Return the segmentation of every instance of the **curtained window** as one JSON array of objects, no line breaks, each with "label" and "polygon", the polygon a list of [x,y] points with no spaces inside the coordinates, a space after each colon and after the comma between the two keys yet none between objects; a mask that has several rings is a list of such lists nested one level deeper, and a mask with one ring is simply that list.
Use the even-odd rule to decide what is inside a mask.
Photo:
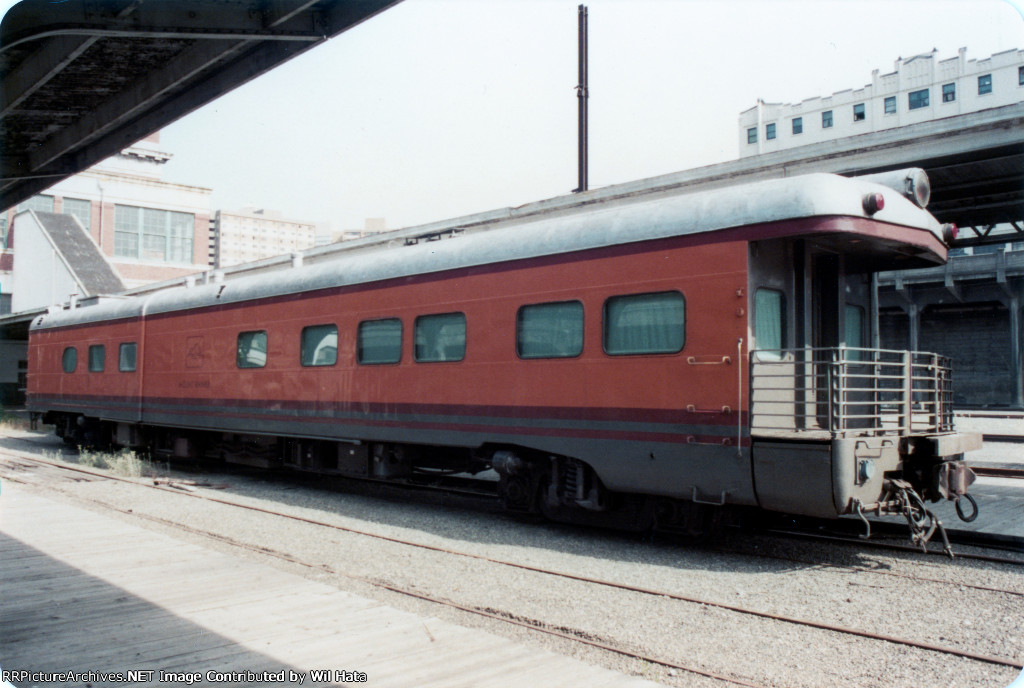
[{"label": "curtained window", "polygon": [[119,372],[132,372],[136,370],[137,352],[137,344],[133,342],[120,343],[119,350]]},{"label": "curtained window", "polygon": [[415,337],[415,346],[414,357],[417,362],[461,361],[465,356],[466,348],[466,316],[462,313],[448,313],[435,315],[421,316],[416,319],[414,327]]},{"label": "curtained window", "polygon": [[64,373],[73,373],[77,366],[77,350],[73,347],[68,347],[63,351],[62,358],[62,368]]},{"label": "curtained window", "polygon": [[90,372],[103,372],[105,367],[105,345],[90,345],[88,351],[88,368]]},{"label": "curtained window", "polygon": [[402,332],[402,321],[397,318],[391,318],[361,322],[358,327],[357,338],[357,361],[361,364],[382,364],[399,363],[401,356]]},{"label": "curtained window", "polygon": [[517,317],[517,353],[522,358],[557,358],[578,356],[582,352],[584,313],[583,304],[578,301],[567,301],[524,306],[520,308]]},{"label": "curtained window", "polygon": [[[784,349],[786,345],[785,330],[785,295],[779,290],[761,288],[756,290],[754,302],[754,345],[757,350],[777,350]],[[762,353],[759,357],[764,360],[768,357]]]},{"label": "curtained window", "polygon": [[610,297],[604,304],[604,349],[607,354],[617,355],[676,353],[681,351],[685,343],[685,299],[678,291]]}]

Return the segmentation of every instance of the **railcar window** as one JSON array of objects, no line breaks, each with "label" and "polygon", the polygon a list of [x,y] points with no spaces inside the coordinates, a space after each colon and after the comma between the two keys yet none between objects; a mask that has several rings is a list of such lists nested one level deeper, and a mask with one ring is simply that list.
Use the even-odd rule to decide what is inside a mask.
[{"label": "railcar window", "polygon": [[64,349],[62,357],[62,368],[64,373],[72,373],[76,370],[77,364],[77,350],[73,347],[68,347]]},{"label": "railcar window", "polygon": [[332,324],[308,326],[302,330],[301,339],[301,366],[333,366],[337,361],[337,326]]},{"label": "railcar window", "polygon": [[137,354],[137,344],[133,342],[120,343],[119,350],[119,362],[118,366],[120,372],[132,372],[136,370]]},{"label": "railcar window", "polygon": [[460,361],[465,357],[466,345],[466,319],[464,313],[447,313],[433,315],[421,316],[416,319],[414,327],[415,340],[414,355],[416,362]]},{"label": "railcar window", "polygon": [[583,304],[578,301],[567,301],[524,306],[519,309],[517,317],[517,354],[523,359],[576,357],[581,354],[583,346],[584,316]]},{"label": "railcar window", "polygon": [[260,368],[265,367],[267,359],[267,331],[249,331],[239,333],[237,338],[236,361],[237,368]]},{"label": "railcar window", "polygon": [[359,322],[357,334],[357,363],[362,364],[387,364],[398,363],[401,358],[402,332],[402,321],[397,318],[384,319]]},{"label": "railcar window", "polygon": [[786,345],[785,332],[785,297],[781,291],[770,289],[757,289],[755,293],[754,310],[754,338],[756,349],[761,350],[768,350],[758,356],[763,360],[780,356],[775,350],[784,349]]},{"label": "railcar window", "polygon": [[679,291],[664,292],[611,297],[604,304],[604,329],[603,336],[605,353],[615,355],[676,353],[682,350],[685,344],[685,299]]},{"label": "railcar window", "polygon": [[105,345],[90,345],[88,351],[88,368],[90,372],[103,372],[105,365]]}]

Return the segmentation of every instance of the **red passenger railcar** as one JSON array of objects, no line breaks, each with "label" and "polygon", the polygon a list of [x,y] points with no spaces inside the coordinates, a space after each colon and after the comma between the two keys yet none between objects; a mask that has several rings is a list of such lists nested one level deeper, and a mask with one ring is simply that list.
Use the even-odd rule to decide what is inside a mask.
[{"label": "red passenger railcar", "polygon": [[504,218],[473,223],[454,239],[358,250],[334,249],[309,255],[305,265],[54,311],[34,322],[30,338],[29,403],[71,441],[110,441],[174,454],[404,481],[425,473],[497,471],[499,494],[511,509],[543,511],[551,518],[697,529],[712,506],[745,505],[818,516],[898,508],[919,498],[962,497],[972,477],[960,459],[972,441],[952,432],[948,361],[912,352],[885,352],[869,346],[874,329],[870,274],[875,270],[943,262],[946,251],[941,227],[926,212],[887,186],[821,174],[712,191],[519,210]]}]

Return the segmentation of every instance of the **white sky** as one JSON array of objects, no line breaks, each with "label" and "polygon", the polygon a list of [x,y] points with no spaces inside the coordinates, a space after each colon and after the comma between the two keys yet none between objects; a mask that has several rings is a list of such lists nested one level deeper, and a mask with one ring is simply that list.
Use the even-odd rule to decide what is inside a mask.
[{"label": "white sky", "polygon": [[[335,229],[361,227],[366,217],[384,217],[392,229],[560,195],[576,187],[577,0],[408,0],[164,128],[161,145],[175,156],[164,169],[165,180],[213,188],[213,208],[234,209],[248,204],[277,209],[292,218],[329,223]],[[590,188],[736,159],[738,155],[737,117],[760,97],[769,102],[792,102],[868,84],[873,70],[892,71],[894,59],[938,49],[940,59],[953,57],[961,46],[978,60],[1005,49],[1024,48],[1024,14],[1007,0],[584,0],[589,9],[590,89]],[[0,0],[0,12],[14,3]]]}]

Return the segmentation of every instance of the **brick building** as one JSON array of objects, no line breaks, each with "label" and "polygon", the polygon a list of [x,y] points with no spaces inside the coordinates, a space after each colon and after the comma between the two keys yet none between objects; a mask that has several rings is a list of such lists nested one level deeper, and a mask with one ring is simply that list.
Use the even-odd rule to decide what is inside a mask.
[{"label": "brick building", "polygon": [[[159,148],[159,135],[155,134],[97,165],[0,214],[0,287],[17,284],[19,290],[5,289],[7,295],[0,307],[15,312],[51,304],[39,302],[43,296],[52,298],[47,289],[32,289],[32,280],[50,280],[49,273],[29,258],[19,261],[17,247],[19,213],[29,210],[73,216],[92,239],[126,287],[184,276],[207,268],[210,189],[168,182],[161,180],[161,167],[171,156]],[[63,295],[58,301],[65,302],[70,295]]]}]

